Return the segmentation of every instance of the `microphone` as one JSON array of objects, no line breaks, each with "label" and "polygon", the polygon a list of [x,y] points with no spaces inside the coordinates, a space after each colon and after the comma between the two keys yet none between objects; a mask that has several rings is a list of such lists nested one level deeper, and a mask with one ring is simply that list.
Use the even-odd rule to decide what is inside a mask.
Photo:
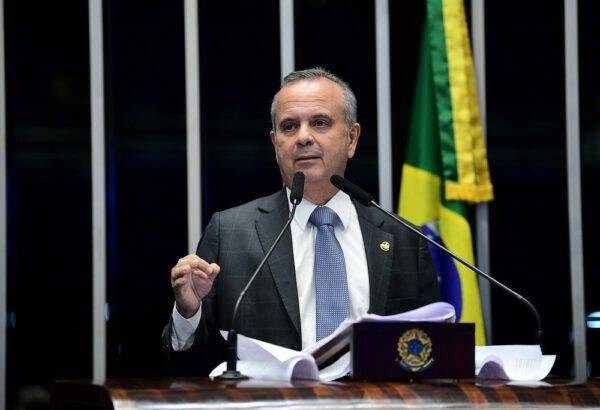
[{"label": "microphone", "polygon": [[299,171],[294,174],[292,184],[290,196],[290,200],[294,207],[292,211],[293,213],[295,210],[295,206],[299,204],[302,201],[304,189],[305,177],[304,172]]},{"label": "microphone", "polygon": [[284,226],[267,252],[261,262],[251,276],[243,290],[241,292],[236,302],[233,313],[231,323],[231,328],[228,333],[226,357],[227,361],[227,368],[222,374],[215,377],[216,380],[232,381],[249,379],[249,377],[240,373],[237,369],[237,333],[235,329],[235,322],[237,317],[237,313],[241,302],[249,288],[281,239],[294,217],[297,205],[301,202],[303,197],[305,176],[300,170],[294,174],[291,188],[290,199],[292,206],[289,217]]},{"label": "microphone", "polygon": [[353,183],[346,179],[338,175],[331,175],[330,181],[333,185],[361,203],[362,205],[369,206],[374,202],[374,197]]},{"label": "microphone", "polygon": [[531,302],[521,295],[502,283],[473,265],[469,263],[440,244],[428,237],[406,220],[384,209],[374,201],[373,196],[362,189],[353,183],[338,175],[332,175],[330,180],[333,185],[353,198],[365,206],[372,206],[376,208],[434,246],[450,256],[491,283],[508,293],[527,306],[531,311],[535,318],[537,326],[535,337],[536,344],[541,346],[543,333],[542,329],[541,320],[538,312]]}]

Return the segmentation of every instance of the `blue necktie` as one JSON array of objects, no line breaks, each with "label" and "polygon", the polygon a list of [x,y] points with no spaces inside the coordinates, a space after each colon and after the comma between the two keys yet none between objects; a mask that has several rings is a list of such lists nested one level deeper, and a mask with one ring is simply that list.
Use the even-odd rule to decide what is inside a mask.
[{"label": "blue necktie", "polygon": [[343,251],[334,233],[334,225],[341,222],[338,215],[331,209],[323,206],[315,208],[308,220],[317,228],[317,232],[315,244],[315,255],[314,264],[316,299],[316,340],[318,341],[332,333],[343,320],[349,316],[349,297],[345,261]]}]

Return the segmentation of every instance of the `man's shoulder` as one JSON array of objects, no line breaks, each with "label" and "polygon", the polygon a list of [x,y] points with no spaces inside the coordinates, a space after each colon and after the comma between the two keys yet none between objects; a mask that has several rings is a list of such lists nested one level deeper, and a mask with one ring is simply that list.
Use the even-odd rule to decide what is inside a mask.
[{"label": "man's shoulder", "polygon": [[238,222],[244,219],[253,219],[252,217],[261,212],[270,212],[285,204],[285,191],[282,189],[270,195],[258,198],[243,204],[223,210],[218,212],[221,222],[234,221]]}]

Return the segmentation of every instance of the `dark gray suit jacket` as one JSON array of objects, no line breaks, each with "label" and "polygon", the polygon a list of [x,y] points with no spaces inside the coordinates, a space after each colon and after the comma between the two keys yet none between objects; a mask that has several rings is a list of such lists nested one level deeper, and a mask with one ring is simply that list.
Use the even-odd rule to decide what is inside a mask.
[{"label": "dark gray suit jacket", "polygon": [[[289,212],[285,189],[274,194],[213,215],[198,245],[197,254],[205,260],[219,264],[221,271],[214,283],[211,293],[203,300],[201,318],[192,347],[186,351],[176,352],[172,350],[171,341],[172,324],[171,319],[163,331],[162,343],[170,372],[175,375],[205,375],[224,360],[225,345],[217,330],[229,328],[235,303],[241,291],[286,222]],[[439,300],[438,281],[426,242],[396,223],[387,219],[377,211],[354,202],[357,212],[366,252],[370,290],[370,313],[387,315],[409,310]],[[301,350],[301,327],[291,233],[288,229],[246,295],[240,306],[236,323],[239,333],[293,349]],[[390,251],[383,251],[379,246],[384,241],[390,243]]]}]

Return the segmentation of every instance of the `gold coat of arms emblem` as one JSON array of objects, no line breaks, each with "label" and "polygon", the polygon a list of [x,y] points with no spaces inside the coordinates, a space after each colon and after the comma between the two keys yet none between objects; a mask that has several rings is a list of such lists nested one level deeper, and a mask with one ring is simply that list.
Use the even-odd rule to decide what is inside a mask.
[{"label": "gold coat of arms emblem", "polygon": [[433,346],[430,337],[422,330],[415,327],[404,332],[398,340],[397,347],[399,357],[396,361],[398,365],[407,371],[414,372],[420,372],[430,367],[434,360],[431,356]]}]

